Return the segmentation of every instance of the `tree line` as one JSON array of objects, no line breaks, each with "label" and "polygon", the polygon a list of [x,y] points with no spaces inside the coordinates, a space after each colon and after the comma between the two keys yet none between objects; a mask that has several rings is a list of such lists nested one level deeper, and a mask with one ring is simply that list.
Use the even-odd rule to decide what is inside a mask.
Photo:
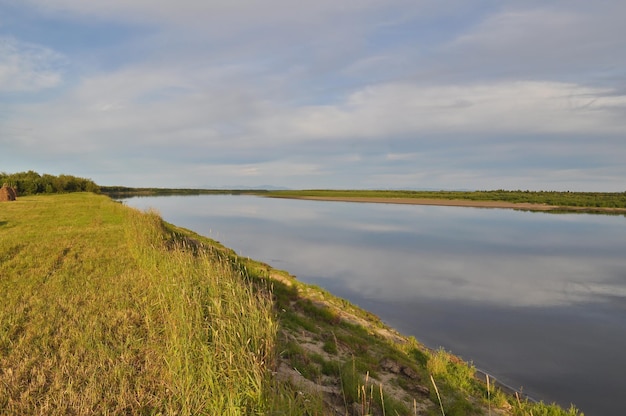
[{"label": "tree line", "polygon": [[57,176],[48,174],[39,175],[41,174],[30,170],[26,172],[10,173],[0,172],[0,185],[5,184],[9,185],[17,190],[18,195],[27,195],[61,193],[78,192],[87,192],[100,193],[100,187],[90,179],[63,174]]}]

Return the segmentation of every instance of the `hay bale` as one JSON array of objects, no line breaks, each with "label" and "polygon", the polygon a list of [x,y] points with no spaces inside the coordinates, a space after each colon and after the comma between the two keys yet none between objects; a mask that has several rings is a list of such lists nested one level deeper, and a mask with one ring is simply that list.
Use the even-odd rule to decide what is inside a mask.
[{"label": "hay bale", "polygon": [[16,192],[15,188],[11,187],[6,184],[4,184],[0,190],[0,201],[12,201],[16,200],[17,196],[17,192]]}]

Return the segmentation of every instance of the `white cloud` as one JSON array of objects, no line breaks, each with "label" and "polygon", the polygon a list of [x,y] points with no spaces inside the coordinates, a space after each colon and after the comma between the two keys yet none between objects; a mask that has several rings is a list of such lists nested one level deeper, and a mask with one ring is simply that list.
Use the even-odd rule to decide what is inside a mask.
[{"label": "white cloud", "polygon": [[390,161],[408,161],[413,160],[417,157],[415,153],[388,153],[384,158]]},{"label": "white cloud", "polygon": [[[273,101],[241,75],[228,75],[233,81],[224,86],[213,81],[224,74],[217,69],[205,79],[191,82],[192,74],[166,67],[155,69],[139,66],[87,78],[72,91],[54,103],[29,104],[15,107],[14,116],[4,126],[5,133],[23,132],[17,145],[24,152],[64,155],[91,152],[113,157],[141,154],[146,157],[163,158],[188,163],[204,160],[213,164],[227,156],[237,167],[250,162],[249,170],[232,170],[218,163],[224,178],[246,172],[248,177],[275,177],[274,172],[300,172],[293,163],[294,157],[306,156],[297,150],[300,143],[318,149],[329,148],[325,153],[331,155],[333,147],[343,152],[323,161],[328,172],[333,170],[332,165],[363,164],[362,155],[346,146],[356,140],[361,151],[367,151],[368,146],[403,138],[412,142],[382,157],[390,163],[413,162],[420,172],[393,171],[373,173],[370,183],[385,180],[397,183],[394,178],[406,177],[401,183],[424,184],[436,177],[459,181],[461,177],[468,179],[466,170],[455,176],[454,169],[475,169],[495,154],[500,158],[543,155],[554,157],[569,155],[606,157],[623,155],[621,148],[609,149],[607,140],[583,141],[522,141],[506,135],[620,135],[626,132],[624,113],[626,98],[609,90],[562,83],[502,82],[491,84],[423,87],[409,84],[380,84],[357,91],[337,103],[321,106],[288,106],[277,98]],[[285,159],[281,170],[259,169],[262,154]],[[480,143],[469,138],[484,136]],[[453,152],[463,159],[455,162]],[[491,173],[484,167],[481,176]],[[304,170],[314,176],[315,169]]]},{"label": "white cloud", "polygon": [[233,145],[229,137],[229,126],[245,125],[245,117],[253,117],[258,110],[255,106],[262,106],[262,101],[246,86],[224,85],[214,81],[210,73],[200,82],[192,79],[195,74],[168,68],[152,68],[140,65],[115,72],[86,77],[72,89],[55,101],[13,106],[14,116],[5,126],[14,131],[27,129],[29,133],[20,140],[21,145],[54,153],[83,153],[87,151],[136,151],[142,148],[148,151],[160,148],[180,149],[186,145],[196,147]]},{"label": "white cloud", "polygon": [[465,76],[484,77],[523,77],[527,79],[557,79],[580,80],[584,78],[587,82],[600,82],[604,76],[612,75],[616,69],[626,64],[626,55],[613,52],[626,48],[626,31],[622,17],[626,11],[626,3],[618,1],[608,1],[597,3],[574,1],[546,2],[512,4],[498,12],[486,15],[484,19],[459,36],[441,50],[438,56],[443,62],[464,72]]},{"label": "white cloud", "polygon": [[[495,2],[476,3],[393,0],[303,1],[270,0],[266,2],[219,1],[112,0],[104,3],[72,0],[26,0],[9,8],[17,20],[27,14],[29,21],[4,26],[47,47],[2,38],[0,45],[0,92],[26,92],[61,86],[52,94],[11,94],[18,99],[1,103],[0,142],[20,160],[64,160],[69,170],[86,160],[86,154],[98,155],[89,166],[101,173],[124,169],[141,159],[142,170],[132,174],[162,185],[159,167],[168,166],[166,175],[181,175],[173,183],[180,184],[189,165],[226,182],[232,177],[256,183],[289,182],[289,186],[470,187],[524,187],[524,180],[541,188],[544,179],[566,186],[568,176],[585,185],[585,173],[595,182],[617,187],[626,150],[620,141],[626,131],[626,104],[621,69],[626,65],[621,14],[607,10],[615,1],[592,6],[580,1],[507,3]],[[101,38],[112,21],[116,36]],[[121,161],[114,170],[104,159]],[[60,66],[67,61],[69,70],[62,73]]]},{"label": "white cloud", "polygon": [[[150,157],[134,157],[124,160],[107,161],[108,167],[105,172],[100,174],[102,184],[108,185],[119,184],[124,184],[128,186],[146,186],[150,184],[163,187],[206,187],[210,188],[284,184],[290,181],[313,177],[326,174],[322,166],[312,162],[304,161],[291,161],[283,160],[253,163],[240,163],[236,161],[220,163],[189,162],[185,163],[164,158],[157,159]],[[285,178],[285,172],[289,172],[289,178]],[[98,159],[96,154],[93,159]]]},{"label": "white cloud", "polygon": [[214,26],[221,30],[244,30],[262,25],[269,26],[281,23],[295,26],[304,24],[308,26],[336,16],[350,17],[364,11],[389,7],[395,5],[409,5],[410,2],[403,0],[384,1],[378,0],[348,0],[341,2],[329,0],[307,1],[296,3],[286,0],[269,0],[261,2],[240,0],[213,0],[209,1],[183,0],[173,2],[169,0],[112,0],[104,2],[86,2],[79,0],[25,0],[41,9],[54,14],[72,14],[78,16],[91,16],[136,22],[153,22],[168,23],[185,26],[202,26],[210,32]]},{"label": "white cloud", "polygon": [[62,60],[61,55],[44,47],[19,41],[9,37],[0,37],[0,92],[31,92],[58,86],[62,81],[62,73],[58,65]]},{"label": "white cloud", "polygon": [[507,133],[523,134],[556,133],[626,133],[624,113],[626,109],[626,95],[617,95],[609,90],[555,82],[498,82],[493,84],[428,86],[405,84],[386,84],[371,86],[350,95],[343,102],[332,105],[304,107],[289,110],[285,113],[261,120],[259,130],[274,137],[319,139],[330,138],[384,138],[396,136],[411,136],[435,133],[488,133],[492,134]]}]

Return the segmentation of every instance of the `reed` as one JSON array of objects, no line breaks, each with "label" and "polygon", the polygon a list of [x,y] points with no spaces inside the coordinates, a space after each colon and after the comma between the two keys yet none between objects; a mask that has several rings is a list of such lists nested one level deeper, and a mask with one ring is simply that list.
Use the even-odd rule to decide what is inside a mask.
[{"label": "reed", "polygon": [[491,416],[491,394],[490,379],[489,374],[486,374],[487,395],[488,397],[488,412],[489,416]]},{"label": "reed", "polygon": [[435,382],[434,378],[431,373],[430,378],[431,382],[435,390],[436,394],[440,407],[442,415],[443,416],[445,416],[445,413],[442,400],[441,399],[441,394],[440,396],[439,390],[436,383]]}]

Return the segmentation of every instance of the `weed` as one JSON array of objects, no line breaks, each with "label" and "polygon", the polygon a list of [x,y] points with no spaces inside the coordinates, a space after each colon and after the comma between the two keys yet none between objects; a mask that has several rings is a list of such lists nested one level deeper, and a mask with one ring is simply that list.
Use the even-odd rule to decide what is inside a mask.
[{"label": "weed", "polygon": [[324,342],[322,349],[329,354],[336,355],[338,351],[336,343],[337,342],[333,339],[334,340],[328,340]]},{"label": "weed", "polygon": [[336,377],[340,376],[340,371],[341,365],[338,361],[332,360],[328,360],[330,361],[325,361],[321,363],[321,367],[320,370],[323,375],[329,376]]},{"label": "weed", "polygon": [[316,305],[309,299],[298,300],[298,306],[306,315],[319,321],[334,325],[340,322],[338,315],[331,309],[320,305]]}]

